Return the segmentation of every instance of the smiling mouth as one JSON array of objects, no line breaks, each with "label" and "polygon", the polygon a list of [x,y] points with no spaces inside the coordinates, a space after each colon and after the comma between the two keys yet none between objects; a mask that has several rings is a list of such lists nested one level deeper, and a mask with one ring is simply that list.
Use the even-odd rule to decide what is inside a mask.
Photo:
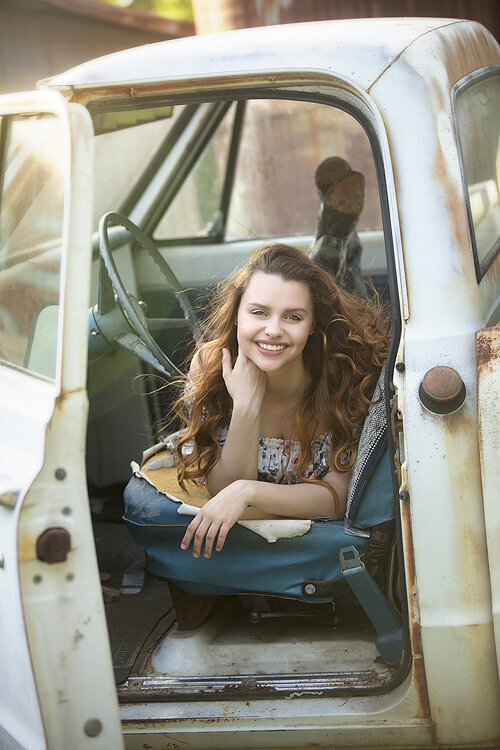
[{"label": "smiling mouth", "polygon": [[267,351],[271,351],[275,352],[279,351],[283,351],[287,346],[286,344],[270,344],[261,342],[257,342],[259,347]]}]

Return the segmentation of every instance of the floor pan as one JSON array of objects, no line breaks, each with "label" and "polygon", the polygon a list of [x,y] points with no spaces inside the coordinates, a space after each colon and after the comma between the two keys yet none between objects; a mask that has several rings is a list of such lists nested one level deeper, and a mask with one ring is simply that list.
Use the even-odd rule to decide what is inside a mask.
[{"label": "floor pan", "polygon": [[182,631],[174,623],[153,653],[151,660],[151,672],[172,677],[190,676],[194,677],[223,676],[298,674],[309,673],[320,674],[336,672],[351,672],[369,669],[382,672],[386,671],[386,666],[380,659],[374,644],[375,634],[371,626],[363,621],[349,627],[342,626],[334,627],[332,622],[308,617],[281,616],[263,619],[256,624],[252,624],[244,610],[239,610],[235,607],[225,607],[215,612],[205,624],[192,631]]},{"label": "floor pan", "polygon": [[172,623],[175,615],[167,584],[144,572],[144,557],[131,538],[124,524],[119,523],[97,522],[94,527],[98,561],[100,570],[115,678],[118,684],[126,680],[140,654],[155,633],[158,637],[167,630]]}]

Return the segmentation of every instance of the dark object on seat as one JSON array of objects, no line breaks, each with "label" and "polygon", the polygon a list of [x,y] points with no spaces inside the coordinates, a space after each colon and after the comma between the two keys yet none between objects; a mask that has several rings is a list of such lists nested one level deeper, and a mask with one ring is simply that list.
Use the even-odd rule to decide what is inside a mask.
[{"label": "dark object on seat", "polygon": [[360,263],[362,248],[355,228],[364,204],[364,178],[361,173],[352,171],[348,163],[339,157],[328,157],[317,167],[315,181],[321,202],[314,242],[306,253],[333,275],[339,285],[348,291],[366,297],[366,287],[362,276]]},{"label": "dark object on seat", "polygon": [[384,589],[388,580],[390,557],[391,549],[393,545],[395,532],[395,523],[394,519],[378,525],[372,529],[365,554],[364,559],[364,564],[372,577],[381,590],[385,590]]}]

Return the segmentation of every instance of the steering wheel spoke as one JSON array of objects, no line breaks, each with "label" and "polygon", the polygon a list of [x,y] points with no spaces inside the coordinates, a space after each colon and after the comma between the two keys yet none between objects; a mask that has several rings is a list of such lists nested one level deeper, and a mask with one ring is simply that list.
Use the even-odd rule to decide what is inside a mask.
[{"label": "steering wheel spoke", "polygon": [[165,366],[153,353],[149,347],[134,333],[131,331],[125,333],[116,339],[116,343],[121,347],[140,359],[153,368],[162,374],[170,378],[175,377],[182,376],[182,373],[173,363],[169,362],[170,365],[168,369]]},{"label": "steering wheel spoke", "polygon": [[98,296],[97,309],[100,314],[105,314],[113,309],[117,305],[115,298],[112,284],[105,266],[104,260],[100,257],[99,266],[99,279]]},{"label": "steering wheel spoke", "polygon": [[[201,337],[201,331],[198,319],[187,294],[182,288],[174,273],[149,237],[127,217],[115,212],[109,212],[102,217],[99,225],[100,261],[99,291],[96,320],[100,319],[102,331],[108,342],[114,343],[127,350],[155,369],[169,377],[176,377],[183,374],[158,345],[151,335],[149,331],[170,328],[189,328],[197,343]],[[147,252],[161,272],[170,289],[174,292],[184,314],[184,318],[147,318],[137,300],[127,292],[115,264],[111,249],[109,233],[111,224],[123,226],[138,244]],[[116,325],[117,318],[114,312],[118,306],[123,312],[123,324]],[[108,317],[114,326],[110,337],[111,326],[105,324]]]}]

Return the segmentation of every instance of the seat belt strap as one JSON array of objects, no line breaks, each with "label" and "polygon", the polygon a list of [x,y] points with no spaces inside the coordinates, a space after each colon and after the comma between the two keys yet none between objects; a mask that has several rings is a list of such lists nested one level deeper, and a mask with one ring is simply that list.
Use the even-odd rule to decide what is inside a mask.
[{"label": "seat belt strap", "polygon": [[401,663],[403,648],[403,631],[400,619],[365,567],[356,548],[352,546],[342,548],[339,552],[342,572],[347,582],[375,628],[378,634],[375,644],[384,661],[391,666],[397,666]]}]

